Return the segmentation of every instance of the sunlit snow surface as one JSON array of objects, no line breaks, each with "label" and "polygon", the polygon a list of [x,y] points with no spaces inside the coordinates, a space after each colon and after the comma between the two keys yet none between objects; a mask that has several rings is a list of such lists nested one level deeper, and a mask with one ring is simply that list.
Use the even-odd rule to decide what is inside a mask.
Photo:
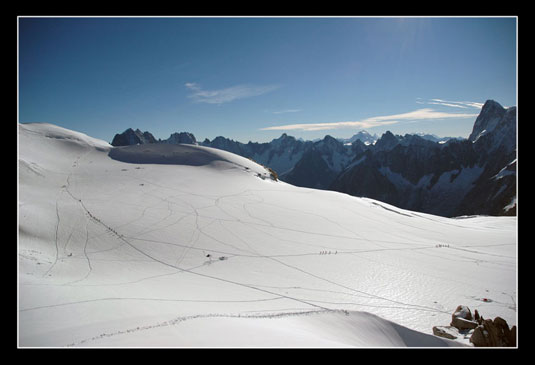
[{"label": "sunlit snow surface", "polygon": [[[109,158],[109,144],[50,124],[19,124],[19,346],[265,347],[338,347],[459,346],[469,343],[449,341],[432,335],[433,325],[448,325],[456,305],[462,304],[477,310],[486,318],[502,317],[511,325],[516,324],[516,217],[467,217],[451,219],[403,210],[381,202],[332,192],[301,188],[271,179],[269,171],[249,160],[226,152],[204,147],[167,147],[165,151],[145,145],[130,147],[128,163]],[[176,165],[168,159],[183,158],[185,152],[202,162]],[[144,163],[148,156],[162,156],[165,164]]]}]

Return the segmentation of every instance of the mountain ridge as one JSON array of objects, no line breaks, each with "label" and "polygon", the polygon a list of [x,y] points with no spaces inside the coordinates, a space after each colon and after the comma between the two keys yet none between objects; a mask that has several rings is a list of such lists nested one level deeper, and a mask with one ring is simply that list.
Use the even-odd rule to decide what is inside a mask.
[{"label": "mountain ridge", "polygon": [[[185,132],[172,134],[167,140],[157,140],[148,132],[129,129],[114,137],[114,141],[140,143],[187,143],[220,149],[252,159],[275,170],[282,181],[299,186],[338,191],[352,195],[373,198],[404,208],[445,216],[480,214],[499,215],[516,215],[516,163],[512,164],[516,157],[516,107],[504,108],[495,100],[487,100],[476,119],[470,136],[466,139],[455,137],[441,137],[420,133],[396,135],[387,130],[380,138],[363,130],[348,139],[335,138],[329,135],[314,141],[305,141],[283,133],[280,137],[264,143],[253,142],[243,143],[221,136],[197,142],[193,134]],[[503,170],[508,172],[493,180]]]},{"label": "mountain ridge", "polygon": [[[363,196],[384,201],[399,207],[444,216],[454,216],[480,214],[493,215],[516,215],[516,167],[512,161],[516,161],[516,106],[506,109],[496,102],[489,99],[484,105],[475,123],[469,140],[452,140],[442,144],[432,144],[412,136],[405,138],[396,138],[392,133],[386,132],[376,144],[376,149],[367,151],[363,154],[355,156],[355,160],[360,159],[360,163],[354,164],[335,179],[329,189],[357,196]],[[501,176],[500,171],[509,171]]]}]

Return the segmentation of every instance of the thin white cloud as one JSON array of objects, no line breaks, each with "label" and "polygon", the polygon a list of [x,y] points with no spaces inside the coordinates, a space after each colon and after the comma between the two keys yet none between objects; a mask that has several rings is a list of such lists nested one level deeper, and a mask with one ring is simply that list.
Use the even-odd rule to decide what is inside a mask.
[{"label": "thin white cloud", "polygon": [[302,111],[302,109],[289,109],[285,110],[271,112],[274,114],[278,114],[293,113]]},{"label": "thin white cloud", "polygon": [[472,102],[463,102],[465,105],[473,107],[473,108],[482,109],[482,108],[484,105],[484,103]]},{"label": "thin white cloud", "polygon": [[381,125],[395,124],[398,121],[386,121],[378,123],[371,122],[357,121],[347,121],[343,122],[314,123],[302,124],[293,124],[261,128],[261,130],[296,130],[311,131],[326,130],[348,128],[369,128]]},{"label": "thin white cloud", "polygon": [[482,103],[467,101],[449,101],[441,99],[430,99],[430,101],[423,101],[422,102],[420,98],[418,98],[417,103],[422,104],[427,104],[438,105],[457,108],[465,109],[472,108],[480,109],[482,108],[484,104]]},{"label": "thin white cloud", "polygon": [[262,86],[248,85],[239,85],[217,90],[203,90],[198,84],[189,82],[184,84],[191,92],[191,94],[187,96],[195,102],[213,104],[221,104],[233,101],[234,100],[257,96],[268,93],[280,87],[277,85],[266,85]]},{"label": "thin white cloud", "polygon": [[454,113],[440,112],[429,108],[425,108],[410,112],[398,114],[372,117],[357,121],[346,121],[338,122],[291,124],[261,128],[261,130],[296,130],[311,131],[326,130],[348,128],[360,128],[365,129],[380,126],[395,124],[402,122],[411,122],[427,120],[433,120],[457,118],[470,118],[477,117],[478,114],[468,113]]},{"label": "thin white cloud", "polygon": [[443,102],[427,102],[427,104],[438,105],[446,106],[451,107],[465,109],[469,108],[467,106],[458,104],[454,104]]}]

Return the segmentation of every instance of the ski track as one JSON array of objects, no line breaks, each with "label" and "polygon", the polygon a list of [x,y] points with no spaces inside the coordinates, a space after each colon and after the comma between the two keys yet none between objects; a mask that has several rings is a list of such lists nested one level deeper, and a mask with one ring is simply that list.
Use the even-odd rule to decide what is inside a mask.
[{"label": "ski track", "polygon": [[85,276],[80,279],[63,284],[64,285],[72,285],[72,284],[86,280],[92,272],[92,268],[91,261],[87,253],[87,247],[89,240],[89,236],[88,225],[89,221],[87,219],[86,222],[85,229],[86,233],[86,237],[83,249],[83,253],[88,265],[88,270]]},{"label": "ski track", "polygon": [[164,298],[120,297],[112,297],[92,299],[69,302],[25,308],[20,309],[19,312],[24,312],[43,309],[62,307],[66,306],[90,303],[106,301],[146,301],[169,302],[181,302],[204,303],[248,303],[272,301],[276,300],[285,299],[284,297],[278,296],[277,297],[260,299],[240,300],[223,300],[189,299],[176,299]]},{"label": "ski track", "polygon": [[[245,300],[204,300],[159,298],[115,297],[97,298],[18,309],[23,312],[106,301],[146,301],[214,303],[242,303],[265,302],[286,299],[307,306],[292,312],[278,308],[246,311],[236,314],[213,313],[184,316],[146,326],[137,327],[105,333],[68,344],[69,347],[81,345],[104,338],[165,326],[175,325],[188,320],[219,317],[232,318],[267,318],[344,310],[328,306],[391,308],[402,310],[442,313],[452,312],[423,305],[408,303],[354,288],[283,261],[285,258],[320,255],[320,250],[337,250],[338,255],[361,255],[365,253],[388,251],[409,251],[417,254],[433,256],[446,260],[486,263],[471,256],[463,256],[460,252],[507,259],[513,261],[513,257],[464,248],[462,246],[448,247],[458,252],[449,251],[452,258],[431,254],[436,248],[431,241],[409,242],[400,235],[394,240],[377,239],[371,240],[321,214],[300,210],[265,202],[262,192],[279,191],[270,189],[260,190],[246,189],[240,192],[221,196],[196,194],[179,188],[162,185],[138,176],[129,176],[129,179],[143,182],[142,196],[157,200],[151,205],[142,205],[124,202],[120,204],[141,208],[140,215],[131,220],[112,227],[91,212],[82,199],[82,191],[73,194],[76,189],[76,169],[85,169],[81,163],[90,154],[90,150],[84,155],[76,158],[68,175],[56,198],[55,259],[43,276],[49,276],[60,260],[60,227],[62,223],[59,204],[65,191],[80,208],[85,218],[85,241],[81,244],[83,257],[87,265],[87,271],[83,277],[63,284],[27,284],[36,285],[93,286],[98,287],[127,285],[161,277],[188,274],[239,286],[270,295],[269,298]],[[181,267],[182,263],[191,251],[205,252],[208,248],[198,244],[202,236],[227,247],[228,251],[208,249],[212,253],[224,255],[229,259],[243,258],[265,259],[292,271],[330,285],[331,289],[309,288],[298,286],[287,287],[245,283],[196,271],[204,267],[207,262],[188,268]],[[97,253],[120,249],[129,247],[143,257],[140,261],[157,263],[174,271],[118,283],[89,284],[83,283],[93,272],[90,256]],[[251,208],[258,204],[267,205],[277,209],[293,211],[323,220],[339,228],[347,234],[332,234],[281,226],[254,215]],[[251,243],[232,232],[224,223],[240,224],[278,240],[297,245],[311,247],[313,251],[289,254],[262,255]],[[277,231],[298,233],[315,237],[322,236],[330,239],[366,242],[379,247],[375,249],[348,250],[342,247],[325,247],[319,244],[295,241],[276,235]],[[170,242],[141,237],[174,226],[189,218],[193,218],[193,230],[189,238],[180,237],[184,243]],[[133,241],[170,245],[181,248],[181,252],[171,263],[151,255],[142,249],[142,245],[135,245]],[[150,227],[144,227],[134,236],[125,236],[116,230],[134,226],[136,222],[142,221],[151,209],[160,209],[163,204],[167,214],[153,222]],[[350,298],[361,298],[377,301],[384,304],[360,303],[354,300],[344,301],[320,300],[306,292],[335,293],[344,295]],[[227,211],[225,200],[232,204],[232,197],[246,197],[251,201],[241,202],[241,210],[249,219],[245,220]],[[241,243],[241,247],[214,236],[206,231],[212,224],[217,224]],[[88,251],[90,241],[111,235],[118,245],[94,251]],[[197,207],[181,197],[199,196],[208,201],[208,205]],[[226,218],[205,216],[199,212],[209,208],[215,208]],[[89,236],[88,224],[95,224],[104,229],[104,233]],[[76,230],[73,226],[63,247],[65,253],[68,247],[78,243],[71,240]],[[171,191],[170,195],[159,196],[148,190],[148,186],[162,190]],[[514,262],[493,260],[490,264],[514,267]],[[305,292],[299,295],[292,295],[277,293],[286,289]],[[409,227],[439,235],[441,232],[410,225],[404,222]],[[373,219],[346,208],[358,219]],[[409,217],[413,216],[395,211],[379,204],[372,203],[379,207]],[[397,244],[409,246],[394,248],[383,245]],[[209,264],[224,264],[216,259]],[[515,310],[516,304],[514,297],[510,295]],[[480,245],[479,247],[491,247],[500,245]],[[203,227],[200,223],[201,219],[207,221]],[[295,193],[309,194],[308,190]],[[108,191],[109,196],[114,196],[113,191]],[[69,259],[77,259],[76,254]],[[242,314],[248,312],[255,314]]]},{"label": "ski track", "polygon": [[[432,311],[446,313],[445,311],[439,311],[434,308],[406,303],[389,299],[385,297],[375,295],[346,286],[304,270],[299,268],[294,265],[290,265],[279,260],[276,258],[312,255],[316,255],[319,253],[288,254],[284,255],[260,255],[257,251],[252,254],[249,250],[249,255],[246,255],[233,253],[233,256],[263,258],[272,260],[284,266],[329,283],[358,294],[364,295],[370,298],[378,299],[400,305],[394,308],[403,309],[417,309],[427,311]],[[235,249],[240,250],[239,248],[224,242],[208,234],[199,226],[198,221],[199,216],[198,209],[189,204],[193,210],[195,218],[195,224],[196,230],[193,232],[192,239],[196,232],[198,233],[196,240],[190,240],[191,245],[186,245],[182,255],[174,265],[163,262],[147,255],[150,259],[161,263],[168,266],[173,266],[178,270],[191,272],[196,268],[205,265],[200,265],[194,268],[188,269],[183,269],[178,266],[186,255],[194,246],[201,234],[222,244]],[[93,220],[99,223],[117,235],[122,241],[135,249],[145,255],[145,253],[126,240],[123,236],[119,236],[115,231],[90,213],[81,200],[76,198],[67,188],[67,191],[72,198],[79,202]],[[405,248],[384,248],[369,250],[359,250],[351,252],[340,252],[340,254],[355,254],[381,251],[404,250],[409,250],[413,251],[432,248],[430,247],[409,247]],[[306,299],[304,302],[311,305],[314,303],[370,306],[374,305],[351,302],[334,302]],[[232,215],[225,211],[219,204],[221,199],[238,195],[243,193],[229,195],[225,197],[219,197],[214,201],[214,205],[206,206],[209,207],[216,206],[226,214],[232,217]],[[323,234],[332,237],[343,237],[343,238],[364,240],[370,242],[370,240],[365,239],[348,230],[347,231],[355,235],[354,237]],[[321,218],[332,223],[329,219],[318,214],[306,212],[304,213]],[[269,222],[269,224],[262,224],[262,226],[269,226],[270,228],[285,229],[284,227],[278,227]],[[87,239],[84,248],[89,267],[91,267],[89,259],[85,250],[87,246]],[[245,211],[251,218],[256,219],[249,211],[245,209]],[[242,220],[234,216],[235,221],[244,224]],[[232,253],[220,251],[220,253],[229,255]],[[169,213],[162,221],[168,218],[173,213]],[[48,307],[55,307],[53,306],[36,307],[36,309]],[[160,201],[165,201],[170,202],[165,197]],[[393,241],[386,241],[389,243],[400,243]],[[175,275],[176,273],[164,274],[165,275]],[[78,280],[67,284],[72,284],[81,280]],[[244,240],[240,240],[250,247]],[[174,243],[167,243],[179,246],[181,246]],[[133,282],[138,282],[145,279],[141,279]],[[145,209],[141,215],[145,215]],[[58,227],[59,225],[59,213],[58,215]],[[222,226],[221,220],[217,219]],[[270,205],[281,208],[273,204]],[[374,306],[377,307],[386,307],[384,306]],[[180,220],[186,217],[184,215]],[[160,274],[153,277],[161,276]],[[62,303],[55,306],[63,305]],[[84,279],[90,274],[88,273]],[[262,290],[257,287],[256,289]],[[253,226],[257,230],[258,228]]]},{"label": "ski track", "polygon": [[[293,265],[290,265],[277,259],[275,254],[271,256],[251,255],[247,257],[254,257],[270,259],[284,266],[329,283],[358,294],[362,294],[367,296],[401,305],[401,307],[396,308],[427,310],[438,312],[443,312],[433,308],[401,302],[393,300],[348,287],[299,268]],[[67,190],[69,194],[74,200],[78,201],[92,219],[106,228],[116,235],[120,239],[137,251],[155,261],[167,266],[173,267],[179,270],[211,278],[245,286],[275,295],[280,295],[254,286],[207,275],[193,272],[192,269],[185,269],[181,268],[177,265],[172,265],[157,259],[147,254],[126,240],[125,238],[92,214],[83,203],[81,199],[76,198],[71,192]],[[330,309],[313,303],[334,304],[339,304],[339,303],[307,299],[303,299],[292,297],[286,295],[281,297],[293,300],[326,310]],[[199,227],[197,219],[198,215],[197,209],[192,206],[194,210],[196,218],[196,231],[201,233],[222,244],[235,248],[212,236],[207,234]],[[38,307],[34,308],[36,309],[66,305],[61,303],[56,305]],[[361,252],[381,251],[389,249],[379,249],[377,250],[366,250]],[[195,245],[195,240],[191,246],[187,246],[185,253]],[[362,305],[358,303],[345,303],[343,304]],[[239,256],[246,257],[244,254]],[[77,303],[68,303],[72,305]],[[287,255],[279,255],[282,256],[289,256]],[[73,284],[73,282],[67,284]]]},{"label": "ski track", "polygon": [[[73,347],[78,346],[104,338],[127,334],[140,331],[150,330],[156,328],[178,325],[182,322],[198,319],[209,318],[243,318],[247,319],[254,318],[258,319],[273,318],[296,316],[300,316],[321,313],[321,310],[304,310],[299,308],[298,310],[294,309],[290,313],[287,308],[284,313],[275,313],[271,312],[268,314],[257,314],[262,311],[253,311],[254,314],[246,314],[242,313],[236,314],[227,314],[219,313],[201,314],[177,317],[170,320],[154,323],[156,324],[133,327],[125,330],[119,330],[112,332],[101,333],[101,334],[75,342],[66,345],[66,347]],[[342,312],[347,314],[344,310],[335,312]]]},{"label": "ski track", "polygon": [[[337,286],[355,293],[366,295],[366,296],[400,305],[399,309],[416,309],[428,311],[441,312],[445,313],[434,308],[392,300],[385,297],[372,294],[352,288],[346,286],[304,270],[299,268],[294,265],[290,265],[277,259],[275,255],[268,256],[250,255],[248,257],[256,257],[269,259],[274,261],[279,264],[292,269],[326,282]],[[72,198],[78,201],[81,205],[94,220],[105,227],[117,236],[121,240],[142,254],[164,265],[173,267],[179,270],[233,283],[239,285],[243,285],[258,290],[266,292],[271,294],[278,295],[278,294],[253,286],[203,274],[193,272],[192,269],[181,269],[178,264],[172,265],[152,257],[129,242],[121,235],[120,235],[113,229],[94,216],[83,203],[81,199],[78,199],[68,191]],[[284,298],[291,299],[316,307],[319,307],[325,310],[330,310],[327,308],[312,303],[335,304],[340,304],[340,303],[297,298],[288,296],[283,296]],[[236,249],[236,247],[228,244],[214,237],[203,232],[198,223],[198,210],[192,206],[194,210],[196,219],[195,223],[197,231],[218,242]],[[422,248],[399,248],[396,249],[361,250],[357,252],[369,252],[387,250],[413,250]],[[192,248],[196,241],[195,239],[191,246],[187,246],[183,254],[178,263],[182,260],[186,253]],[[342,303],[344,304],[363,305],[358,303]],[[36,309],[51,307],[51,306],[36,307]],[[279,255],[282,256],[297,256],[295,255]],[[313,215],[322,217],[314,213]],[[248,256],[241,255],[243,258]],[[59,303],[57,306],[63,305]]]},{"label": "ski track", "polygon": [[55,257],[54,261],[47,271],[43,274],[43,277],[46,277],[55,266],[57,264],[59,255],[58,232],[58,231],[60,223],[60,219],[58,203],[58,199],[56,199],[56,203],[55,204],[57,221],[56,225],[55,234]]},{"label": "ski track", "polygon": [[[138,252],[154,261],[166,266],[181,270],[181,271],[200,276],[207,278],[225,282],[248,288],[273,295],[280,295],[270,291],[252,286],[247,284],[234,281],[218,277],[200,273],[188,269],[184,269],[172,264],[165,262],[150,255],[134,245],[116,232],[115,230],[107,225],[98,218],[93,215],[84,204],[81,199],[77,198],[69,192],[72,198],[78,201],[84,209],[94,221],[101,225],[111,232],[120,240]],[[320,305],[314,304],[301,299],[284,295],[281,295],[282,297],[302,303],[306,304],[313,307],[325,310],[330,310],[326,308]],[[197,230],[199,230],[199,226],[197,224]]]},{"label": "ski track", "polygon": [[[214,204],[199,208],[196,208],[192,205],[184,201],[193,211],[195,219],[195,228],[192,237],[197,233],[197,239],[190,239],[190,245],[181,245],[174,243],[165,243],[184,247],[182,254],[173,265],[154,258],[144,252],[128,241],[121,235],[94,216],[83,203],[82,200],[77,198],[69,191],[67,186],[66,190],[73,199],[79,202],[88,215],[96,222],[100,224],[113,233],[123,242],[149,258],[164,265],[173,267],[181,271],[186,271],[192,273],[194,269],[204,266],[204,264],[188,269],[184,269],[178,266],[190,250],[194,248],[195,244],[201,234],[225,246],[241,251],[242,250],[217,238],[203,231],[199,224],[198,220],[200,216],[198,210],[215,206],[228,216],[234,218],[233,222],[237,222],[243,224],[247,224],[256,229],[255,223],[242,221],[240,218],[233,216],[224,209],[220,204],[221,200],[224,199],[242,195],[246,193],[252,194],[253,192],[249,189],[242,192],[225,196],[220,196],[214,199]],[[281,265],[347,290],[351,292],[403,306],[395,308],[412,309],[417,308],[420,310],[432,311],[446,313],[445,311],[439,311],[434,308],[397,301],[381,296],[375,295],[346,286],[304,270],[292,265],[282,262],[277,258],[315,255],[319,254],[316,252],[312,253],[277,255],[260,255],[257,251],[252,254],[249,250],[248,255],[219,251],[219,253],[235,256],[261,258],[269,259]],[[369,240],[358,235],[354,232],[347,229],[344,229],[353,236],[323,234],[325,233],[317,233],[276,226],[272,223],[255,217],[246,209],[244,210],[250,218],[262,221],[267,224],[256,224],[262,226],[278,229],[294,231],[313,235],[320,234],[328,237],[363,240],[372,243],[377,244],[377,242]],[[407,247],[405,248],[385,248],[340,252],[340,254],[354,254],[384,251],[417,250],[428,249],[432,247]],[[331,302],[308,299],[303,300],[289,297],[287,298],[301,301],[313,306],[312,302],[319,302],[327,304],[341,304],[338,302]],[[303,213],[325,220],[342,228],[341,225],[319,214],[308,212]],[[159,198],[160,202],[144,209],[141,216],[135,220],[141,219],[144,215],[147,209],[154,207],[165,201],[169,203],[169,197]],[[297,210],[270,203],[270,205],[280,209]],[[390,241],[383,241],[387,243],[396,243],[409,244],[409,243]],[[245,284],[235,283],[239,285],[245,285],[263,291],[262,289]],[[364,305],[359,303],[348,303],[342,303],[348,305]],[[163,275],[173,275],[177,272],[168,274],[156,275],[152,277],[159,277]],[[173,214],[171,211],[161,222]],[[126,223],[121,226],[126,226],[132,223],[132,221]],[[163,243],[162,241],[148,240],[147,241]],[[136,240],[144,240],[131,237],[129,238]],[[89,266],[90,268],[90,261],[86,254]],[[79,280],[66,284],[72,284],[81,280]],[[216,219],[221,224],[222,219]],[[240,240],[250,247],[244,240]],[[196,248],[199,250],[206,250],[203,248]],[[183,191],[173,188],[168,188],[174,190]],[[225,279],[215,278],[216,279],[226,281]],[[205,276],[206,275],[197,273],[196,274]],[[133,281],[138,282],[145,279]],[[254,203],[243,203],[245,204],[255,204]],[[186,217],[184,215],[180,220]],[[88,273],[84,279],[90,274]]]}]

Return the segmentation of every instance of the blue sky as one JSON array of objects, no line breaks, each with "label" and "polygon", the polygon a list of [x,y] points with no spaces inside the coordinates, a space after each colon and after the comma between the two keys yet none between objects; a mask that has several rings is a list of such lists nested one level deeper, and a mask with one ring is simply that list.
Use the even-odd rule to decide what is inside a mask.
[{"label": "blue sky", "polygon": [[337,137],[349,137],[363,129],[380,135],[388,129],[396,134],[422,132],[445,136],[468,136],[482,104],[490,98],[505,106],[516,106],[517,94],[517,19],[513,17],[472,18],[466,17],[244,17],[84,18],[42,18],[20,17],[19,22],[19,122],[48,122],[110,141],[114,135],[130,127],[150,131],[157,138],[166,139],[172,132],[189,131],[200,140],[221,135],[243,142],[253,141],[266,142],[284,133],[306,139],[321,138],[327,134]]}]

